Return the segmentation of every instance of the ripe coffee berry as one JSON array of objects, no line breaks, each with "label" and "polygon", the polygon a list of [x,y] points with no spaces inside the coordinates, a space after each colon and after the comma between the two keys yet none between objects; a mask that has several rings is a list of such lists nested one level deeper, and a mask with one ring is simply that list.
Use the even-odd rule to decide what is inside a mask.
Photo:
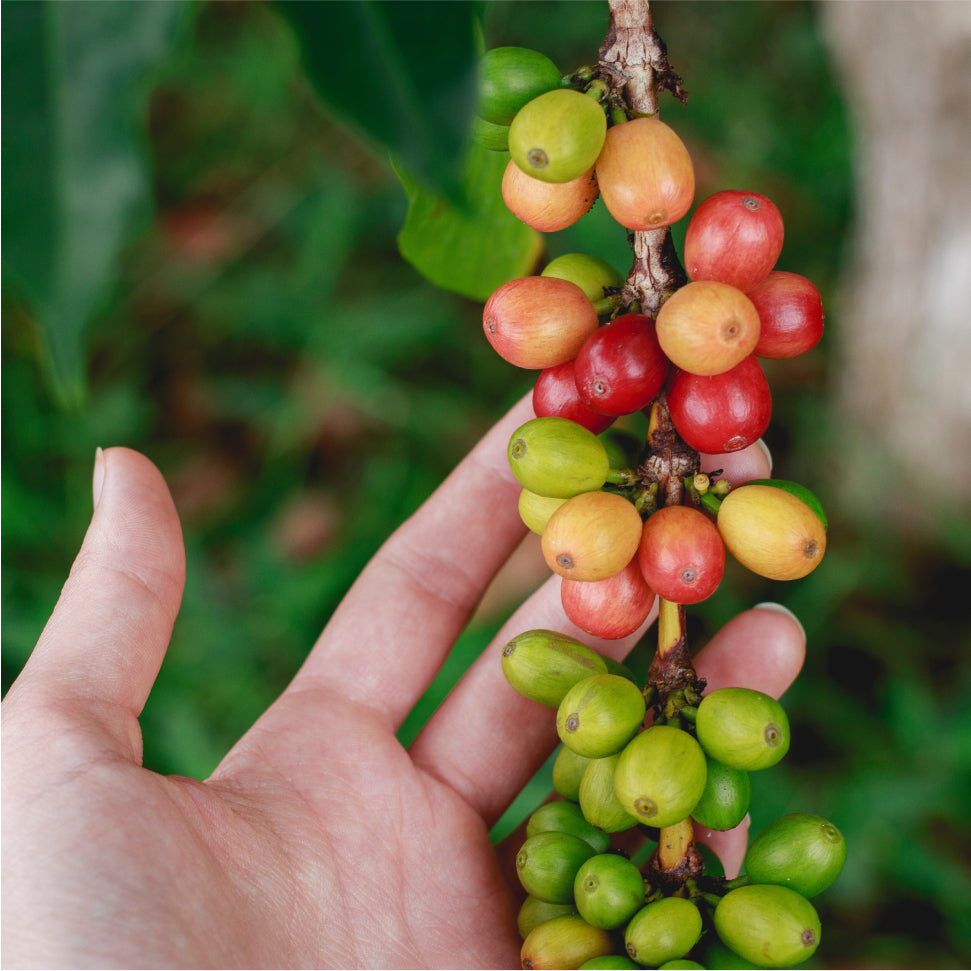
[{"label": "ripe coffee berry", "polygon": [[717,588],[723,576],[725,563],[725,547],[716,527],[701,511],[687,506],[670,506],[661,509],[649,516],[643,526],[638,552],[638,563],[648,585],[666,600],[681,604],[697,603],[711,595]]},{"label": "ripe coffee berry", "polygon": [[575,380],[580,396],[589,407],[603,414],[615,416],[631,414],[642,409],[654,399],[663,385],[668,373],[669,363],[660,345],[653,320],[647,315],[628,312],[593,332],[585,341],[575,359]]},{"label": "ripe coffee berry", "polygon": [[595,434],[601,433],[614,422],[614,416],[606,415],[593,409],[581,396],[575,380],[575,361],[571,360],[543,370],[537,378],[534,387],[532,397],[534,413],[538,416],[557,416],[574,421]]},{"label": "ripe coffee berry", "polygon": [[566,616],[575,624],[586,632],[605,639],[615,639],[627,636],[637,630],[649,615],[656,597],[644,578],[635,558],[625,568],[613,576],[599,581],[580,581],[563,578],[561,584],[561,602]]},{"label": "ripe coffee berry", "polygon": [[691,280],[713,280],[725,283],[746,291],[760,283],[773,268],[781,252],[784,233],[783,221],[779,209],[767,198],[759,193],[727,190],[713,194],[697,208],[687,227],[684,246],[685,270]]},{"label": "ripe coffee berry", "polygon": [[483,329],[490,344],[503,359],[519,367],[530,369],[547,368],[574,358],[585,340],[599,326],[596,311],[579,287],[569,281],[539,276],[529,276],[512,280],[502,285],[491,294],[483,309]]},{"label": "ripe coffee berry", "polygon": [[751,445],[763,435],[769,424],[772,407],[768,383],[756,358],[750,355],[728,371],[712,376],[698,376],[681,370],[672,378],[668,393],[668,404],[672,420],[680,436],[693,448],[701,452],[715,454],[737,451]]},{"label": "ripe coffee berry", "polygon": [[798,274],[782,271],[773,271],[748,294],[759,315],[761,324],[759,340],[755,348],[755,355],[766,358],[789,358],[807,352],[820,341],[824,328],[824,310],[819,291],[811,281]]}]

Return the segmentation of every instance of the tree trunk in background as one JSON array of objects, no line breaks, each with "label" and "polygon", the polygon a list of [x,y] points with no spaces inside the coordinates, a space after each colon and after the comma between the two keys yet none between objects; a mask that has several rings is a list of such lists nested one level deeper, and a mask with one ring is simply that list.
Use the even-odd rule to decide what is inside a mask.
[{"label": "tree trunk in background", "polygon": [[849,104],[855,138],[856,226],[841,295],[832,312],[838,425],[847,437],[841,444],[852,468],[843,469],[847,498],[879,515],[903,516],[911,529],[928,530],[941,512],[958,515],[971,504],[971,2],[861,2],[857,0],[831,0],[822,5],[822,19]]}]

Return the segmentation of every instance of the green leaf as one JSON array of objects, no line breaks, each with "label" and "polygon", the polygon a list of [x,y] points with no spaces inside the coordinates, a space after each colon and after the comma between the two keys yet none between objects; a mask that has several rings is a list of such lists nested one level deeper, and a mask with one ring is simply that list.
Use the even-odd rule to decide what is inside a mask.
[{"label": "green leaf", "polygon": [[491,151],[472,144],[465,153],[461,201],[453,202],[425,189],[398,164],[395,168],[408,194],[409,206],[406,222],[398,237],[399,251],[419,272],[435,285],[478,301],[484,301],[501,283],[533,272],[545,246],[542,235],[524,224],[507,209],[501,195],[502,176],[509,158],[508,153]]},{"label": "green leaf", "polygon": [[4,2],[2,124],[4,279],[28,304],[46,348],[56,392],[65,400],[78,401],[84,386],[82,338],[85,327],[107,297],[117,258],[149,204],[148,154],[145,147],[144,126],[148,75],[171,51],[186,4],[164,0],[153,2],[46,3]]},{"label": "green leaf", "polygon": [[354,0],[350,2],[304,2],[283,0],[275,4],[295,27],[302,48],[308,77],[338,120],[375,147],[392,152],[419,180],[450,195],[458,183],[460,151],[470,128],[476,93],[476,26],[481,4],[414,0],[406,3],[383,0]]}]

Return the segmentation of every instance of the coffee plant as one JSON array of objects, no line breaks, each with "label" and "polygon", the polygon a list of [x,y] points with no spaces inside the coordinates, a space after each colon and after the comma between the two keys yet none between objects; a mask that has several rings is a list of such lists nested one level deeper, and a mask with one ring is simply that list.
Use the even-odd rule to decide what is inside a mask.
[{"label": "coffee plant", "polygon": [[[510,436],[507,461],[522,487],[518,508],[526,526],[541,537],[542,556],[560,580],[563,612],[579,629],[608,640],[632,635],[657,610],[657,649],[644,685],[628,669],[561,631],[526,630],[505,644],[500,663],[511,687],[550,709],[562,745],[552,771],[557,798],[529,816],[515,866],[525,897],[519,915],[523,968],[790,967],[810,959],[821,942],[821,926],[811,899],[834,883],[846,858],[845,840],[833,822],[804,811],[771,822],[750,844],[740,876],[729,879],[699,849],[694,828],[725,832],[744,822],[751,798],[750,773],[771,769],[790,749],[789,719],[777,699],[742,686],[709,690],[692,665],[685,609],[717,593],[729,555],[762,578],[796,580],[816,569],[826,552],[826,517],[815,495],[800,483],[774,479],[729,481],[718,459],[757,443],[771,422],[771,394],[759,358],[791,358],[812,348],[822,337],[824,312],[817,288],[804,276],[776,268],[784,238],[783,215],[770,199],[754,190],[727,188],[699,202],[688,222],[680,255],[670,231],[696,205],[693,160],[675,128],[659,118],[659,93],[687,99],[643,0],[609,0],[609,29],[596,62],[563,75],[542,51],[500,46],[482,54],[473,140],[504,161],[501,200],[522,223],[541,233],[559,231],[581,220],[599,198],[631,244],[633,266],[625,279],[596,254],[566,253],[541,270],[502,281],[483,303],[483,336],[506,362],[535,373],[532,417]],[[640,413],[647,416],[647,434],[637,440],[615,421]],[[656,844],[642,867],[623,850],[639,840]]]}]

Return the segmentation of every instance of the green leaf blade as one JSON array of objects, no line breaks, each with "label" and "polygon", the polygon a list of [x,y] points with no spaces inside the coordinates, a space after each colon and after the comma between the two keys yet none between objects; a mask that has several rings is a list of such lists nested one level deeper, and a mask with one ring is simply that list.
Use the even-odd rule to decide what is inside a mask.
[{"label": "green leaf blade", "polygon": [[175,0],[138,4],[113,1],[93,4],[15,2],[4,4],[3,185],[4,282],[17,291],[29,307],[46,348],[55,390],[63,400],[77,401],[83,389],[83,332],[108,295],[118,256],[149,207],[149,160],[143,132],[150,74],[169,56],[188,5]]},{"label": "green leaf blade", "polygon": [[533,273],[544,250],[543,235],[524,224],[507,209],[501,195],[501,180],[509,158],[508,153],[490,151],[472,144],[465,154],[462,186],[464,194],[461,202],[453,202],[425,189],[400,167],[396,168],[409,196],[409,208],[405,224],[398,236],[399,251],[424,277],[437,286],[477,301],[485,301],[494,290],[508,280]]}]

